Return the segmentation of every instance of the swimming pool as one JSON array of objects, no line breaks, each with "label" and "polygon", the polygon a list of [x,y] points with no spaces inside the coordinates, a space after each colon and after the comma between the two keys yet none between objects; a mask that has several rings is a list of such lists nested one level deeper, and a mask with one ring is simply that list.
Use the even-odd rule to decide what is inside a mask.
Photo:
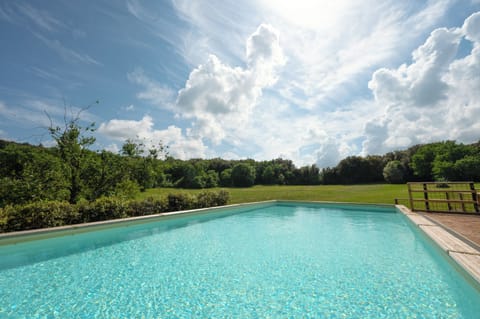
[{"label": "swimming pool", "polygon": [[302,203],[273,203],[226,209],[218,209],[206,214],[197,214],[158,219],[147,223],[131,224],[71,235],[0,246],[0,318],[42,318],[47,317],[70,318],[191,318],[268,318],[302,317],[323,318],[474,318],[480,313],[480,291],[449,263],[448,258],[393,208],[370,206],[322,205]]}]

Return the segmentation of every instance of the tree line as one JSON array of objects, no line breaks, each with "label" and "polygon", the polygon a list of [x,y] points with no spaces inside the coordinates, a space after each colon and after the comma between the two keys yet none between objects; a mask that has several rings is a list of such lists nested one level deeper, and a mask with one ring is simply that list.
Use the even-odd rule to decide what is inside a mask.
[{"label": "tree line", "polygon": [[142,143],[127,139],[118,155],[107,150],[93,151],[79,145],[70,148],[61,144],[54,147],[45,147],[0,140],[0,207],[9,204],[18,204],[46,200],[63,200],[74,204],[81,200],[92,201],[101,197],[115,196],[133,198],[140,192],[150,188],[163,187],[184,188],[247,187],[259,184],[268,185],[312,185],[320,183],[320,170],[314,165],[297,168],[291,160],[277,159],[269,161],[239,160],[226,160],[219,158],[182,160],[171,157],[161,145],[146,149]]},{"label": "tree line", "polygon": [[350,184],[386,182],[391,183],[403,183],[411,181],[480,181],[480,142],[467,145],[451,141],[440,142],[413,146],[405,150],[390,152],[380,156],[374,155],[364,157],[356,156],[351,156],[341,160],[334,168],[325,168],[320,172],[322,184]]},{"label": "tree line", "polygon": [[220,158],[180,160],[169,156],[168,149],[161,144],[147,147],[145,142],[134,140],[126,140],[118,154],[103,150],[94,152],[88,148],[96,141],[92,136],[94,130],[92,125],[85,128],[79,126],[76,118],[61,127],[49,127],[49,133],[56,143],[55,147],[45,147],[0,140],[0,207],[10,204],[23,204],[37,201],[52,200],[67,201],[72,204],[82,201],[93,201],[99,198],[112,196],[130,198],[134,198],[138,192],[155,187],[189,188],[248,187],[255,185],[304,185],[378,183],[384,182],[395,183],[403,183],[408,181],[457,180],[467,180],[480,181],[480,142],[467,145],[449,141],[414,146],[402,151],[391,152],[383,155],[357,156],[350,156],[342,160],[334,167],[325,168],[321,170],[315,165],[296,167],[291,160],[279,158],[267,161],[243,160],[225,160]]}]

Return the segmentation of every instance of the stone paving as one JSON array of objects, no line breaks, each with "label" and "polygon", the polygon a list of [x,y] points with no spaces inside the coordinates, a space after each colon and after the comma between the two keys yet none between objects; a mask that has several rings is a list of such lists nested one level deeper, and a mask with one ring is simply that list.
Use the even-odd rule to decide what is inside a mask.
[{"label": "stone paving", "polygon": [[[396,207],[404,214],[418,227],[433,240],[459,265],[468,273],[480,284],[480,238],[479,234],[480,228],[480,216],[455,214],[421,213],[413,212],[404,206],[400,205]],[[467,239],[466,241],[462,237]]]},{"label": "stone paving", "polygon": [[432,213],[424,213],[423,215],[440,224],[450,229],[464,237],[480,247],[480,214],[476,215],[462,214],[454,214]]}]

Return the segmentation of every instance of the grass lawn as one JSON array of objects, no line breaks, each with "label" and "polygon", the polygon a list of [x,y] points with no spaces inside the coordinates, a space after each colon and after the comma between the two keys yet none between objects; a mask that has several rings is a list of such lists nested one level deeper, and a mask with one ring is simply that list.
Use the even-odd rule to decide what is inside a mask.
[{"label": "grass lawn", "polygon": [[[271,200],[295,200],[318,201],[355,202],[362,203],[394,204],[394,198],[400,198],[404,199],[408,198],[407,185],[377,184],[369,184],[367,185],[329,185],[307,186],[257,186],[249,188],[225,188],[230,194],[230,204]],[[137,197],[140,199],[150,197],[165,196],[171,193],[184,192],[197,193],[203,190],[193,190],[164,188],[148,189]],[[406,200],[399,202],[406,205]]]}]

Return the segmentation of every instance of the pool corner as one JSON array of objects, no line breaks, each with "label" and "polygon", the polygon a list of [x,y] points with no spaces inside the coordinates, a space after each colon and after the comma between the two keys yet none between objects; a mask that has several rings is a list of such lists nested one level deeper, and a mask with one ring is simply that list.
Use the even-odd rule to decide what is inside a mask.
[{"label": "pool corner", "polygon": [[460,236],[451,230],[418,213],[412,211],[403,205],[395,205],[398,211],[407,217],[409,221],[418,227],[421,231],[438,245],[450,258],[476,281],[480,287],[480,250],[470,244]]}]

